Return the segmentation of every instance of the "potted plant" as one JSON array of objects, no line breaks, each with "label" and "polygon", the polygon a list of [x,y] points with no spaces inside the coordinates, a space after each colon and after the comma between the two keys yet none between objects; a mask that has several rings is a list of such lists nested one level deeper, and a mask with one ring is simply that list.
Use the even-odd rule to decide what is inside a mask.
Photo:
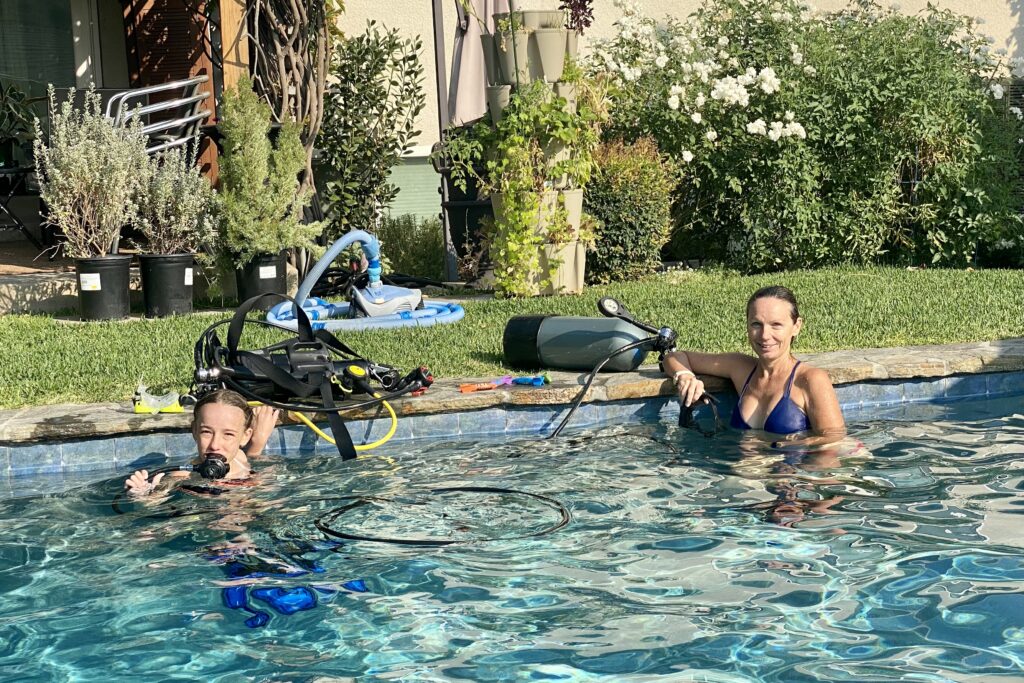
[{"label": "potted plant", "polygon": [[220,188],[218,206],[220,217],[220,252],[235,269],[239,300],[244,300],[266,292],[287,293],[285,250],[292,248],[314,248],[316,239],[323,230],[323,223],[303,224],[303,210],[313,191],[298,192],[300,174],[305,167],[305,150],[301,142],[297,125],[288,122],[281,127],[275,141],[271,141],[271,109],[253,92],[250,80],[244,78],[236,88],[225,93],[219,127],[223,137],[224,153],[220,160]]},{"label": "potted plant", "polygon": [[74,258],[78,277],[81,319],[89,320],[125,318],[129,311],[129,272],[131,256],[116,254],[116,244],[123,226],[134,223],[138,216],[138,197],[147,184],[150,167],[140,121],[136,116],[128,126],[115,128],[104,117],[100,96],[91,88],[86,92],[82,109],[74,109],[74,91],[58,106],[52,85],[49,89],[49,139],[44,138],[39,122],[35,122],[34,156],[39,177],[40,195],[47,207],[46,222],[62,234],[62,245],[68,255]]},{"label": "potted plant", "polygon": [[15,147],[32,133],[34,114],[30,106],[31,102],[24,91],[12,84],[4,85],[0,82],[0,167],[10,167],[16,165]]},{"label": "potted plant", "polygon": [[145,242],[140,245],[140,269],[146,318],[191,313],[195,262],[198,253],[200,260],[213,253],[216,240],[216,228],[214,218],[215,194],[210,184],[193,162],[197,146],[193,144],[187,148],[173,148],[154,158],[147,189],[141,194],[137,227]]},{"label": "potted plant", "polygon": [[560,9],[564,12],[565,28],[568,29],[566,45],[566,52],[569,59],[576,59],[578,51],[578,39],[593,22],[592,0],[561,0]]},{"label": "potted plant", "polygon": [[582,229],[582,189],[591,174],[592,154],[598,139],[597,120],[592,108],[584,105],[573,111],[543,83],[535,82],[516,89],[502,118],[490,124],[484,122],[447,143],[445,160],[456,183],[474,180],[490,195],[495,219],[487,236],[490,255],[495,263],[495,285],[501,294],[515,296],[578,292],[582,285],[587,235]]}]

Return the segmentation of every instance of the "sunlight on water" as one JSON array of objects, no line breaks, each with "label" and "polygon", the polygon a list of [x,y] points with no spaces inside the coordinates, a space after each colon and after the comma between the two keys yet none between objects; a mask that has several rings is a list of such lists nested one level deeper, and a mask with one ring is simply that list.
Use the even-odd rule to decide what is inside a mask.
[{"label": "sunlight on water", "polygon": [[[774,448],[766,441],[733,432],[711,437],[659,424],[580,432],[556,441],[404,443],[352,464],[330,456],[266,459],[259,468],[261,487],[213,496],[182,494],[155,508],[126,503],[120,516],[109,506],[121,480],[82,486],[59,494],[0,500],[0,666],[4,679],[26,681],[184,678],[195,680],[465,680],[894,681],[1023,680],[1024,655],[1024,540],[1016,523],[1024,509],[1024,398],[921,409],[928,419],[854,423],[848,441],[812,452]],[[223,589],[238,585],[247,610],[227,607]],[[245,622],[261,612],[267,625],[250,629]],[[347,540],[346,536],[371,537],[400,543]]]}]

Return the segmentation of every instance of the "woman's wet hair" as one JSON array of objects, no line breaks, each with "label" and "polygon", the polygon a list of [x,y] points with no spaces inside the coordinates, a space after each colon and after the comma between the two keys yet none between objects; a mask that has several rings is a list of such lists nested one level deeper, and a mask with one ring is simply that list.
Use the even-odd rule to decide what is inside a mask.
[{"label": "woman's wet hair", "polygon": [[765,298],[774,298],[782,300],[790,304],[792,320],[795,323],[800,317],[797,300],[793,292],[785,286],[775,285],[762,288],[754,292],[747,302],[746,311],[749,317],[751,307],[755,301]]},{"label": "woman's wet hair", "polygon": [[205,395],[196,403],[193,414],[193,421],[197,420],[201,408],[206,405],[213,404],[218,404],[232,406],[241,409],[245,417],[244,428],[248,429],[252,426],[254,419],[254,414],[252,409],[247,402],[245,398],[235,391],[228,389],[219,389]]}]

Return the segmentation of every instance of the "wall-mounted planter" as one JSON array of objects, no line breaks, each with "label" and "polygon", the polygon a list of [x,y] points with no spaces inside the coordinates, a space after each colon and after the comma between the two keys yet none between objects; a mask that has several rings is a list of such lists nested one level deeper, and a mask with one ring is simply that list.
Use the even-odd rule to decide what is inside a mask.
[{"label": "wall-mounted planter", "polygon": [[554,91],[557,96],[566,100],[565,111],[570,114],[576,113],[577,107],[577,88],[576,83],[564,83],[560,82],[554,84]]},{"label": "wall-mounted planter", "polygon": [[495,42],[495,36],[491,34],[483,34],[480,36],[483,49],[486,81],[488,85],[498,85],[501,81],[501,76]]},{"label": "wall-mounted planter", "polygon": [[557,29],[563,26],[565,19],[564,14],[562,10],[525,10],[521,12],[522,16],[523,25],[527,30],[548,29]]},{"label": "wall-mounted planter", "polygon": [[494,125],[501,121],[503,111],[509,104],[511,92],[511,86],[507,85],[486,86],[487,105]]},{"label": "wall-mounted planter", "polygon": [[566,53],[568,58],[575,60],[578,53],[578,43],[579,35],[576,31],[568,30],[566,37]]},{"label": "wall-mounted planter", "polygon": [[[564,68],[566,53],[566,30],[558,28],[539,28],[532,33],[532,47],[531,62],[537,62],[540,68],[539,76],[549,83],[553,83],[561,79]],[[537,71],[531,64],[531,72]]]},{"label": "wall-mounted planter", "polygon": [[[535,279],[535,284],[542,295],[567,294],[576,294],[582,291],[584,284],[586,257],[585,246],[577,241],[564,244],[546,244],[541,247],[540,260],[540,268],[541,276]],[[547,279],[552,267],[557,263],[549,282],[545,287],[541,287],[541,281]]]},{"label": "wall-mounted planter", "polygon": [[567,213],[567,221],[574,231],[578,233],[582,220],[584,193],[584,189],[578,188],[579,189],[565,190],[562,193],[564,205]]},{"label": "wall-mounted planter", "polygon": [[502,83],[508,85],[518,85],[530,82],[529,49],[529,33],[525,30],[499,34],[495,37],[496,49],[502,77]]}]

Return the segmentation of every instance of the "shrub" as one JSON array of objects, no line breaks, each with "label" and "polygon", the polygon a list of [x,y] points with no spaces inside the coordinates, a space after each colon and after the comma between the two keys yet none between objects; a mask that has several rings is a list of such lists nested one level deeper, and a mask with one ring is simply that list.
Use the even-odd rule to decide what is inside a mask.
[{"label": "shrub", "polygon": [[588,255],[587,279],[591,284],[631,280],[651,273],[660,261],[660,250],[668,239],[671,227],[671,200],[675,183],[671,166],[661,159],[656,144],[649,138],[642,138],[629,146],[620,141],[601,144],[595,154],[596,169],[585,193],[585,211],[596,219],[596,242],[593,252]]},{"label": "shrub", "polygon": [[242,266],[259,254],[275,254],[287,248],[312,247],[322,230],[322,223],[303,224],[303,210],[312,192],[299,192],[299,175],[305,167],[305,153],[296,124],[284,124],[279,131],[275,145],[270,142],[271,114],[270,107],[253,92],[251,82],[246,78],[235,88],[224,93],[220,124],[224,137],[224,153],[220,160],[220,202],[222,246],[236,266]]},{"label": "shrub", "polygon": [[438,218],[433,217],[420,220],[415,215],[405,214],[395,217],[387,217],[376,232],[381,245],[382,254],[387,257],[392,272],[439,280],[444,280],[444,249],[442,227]]},{"label": "shrub", "polygon": [[380,212],[392,202],[398,190],[389,180],[391,171],[409,149],[418,132],[415,121],[425,102],[422,80],[423,68],[419,58],[423,42],[418,38],[402,39],[396,29],[381,31],[374,22],[369,22],[365,33],[341,40],[336,46],[329,74],[334,84],[325,95],[324,116],[317,145],[321,152],[317,167],[324,172],[319,182],[329,222],[328,233],[332,241],[352,229],[371,229],[378,221]]},{"label": "shrub", "polygon": [[175,148],[165,151],[150,162],[153,168],[146,191],[141,193],[139,219],[137,226],[146,243],[143,247],[147,253],[163,254],[195,253],[203,250],[212,251],[216,241],[216,227],[214,216],[215,193],[210,183],[192,162],[195,156],[196,144],[187,149]]},{"label": "shrub", "polygon": [[981,243],[1020,235],[1019,197],[1014,194],[1021,130],[1020,115],[1007,115],[1000,79],[1011,66],[1016,77],[1024,76],[1024,63],[1004,64],[977,32],[976,21],[931,6],[918,16],[906,16],[863,0],[842,13],[814,15],[792,0],[711,0],[686,24],[670,21],[659,25],[627,5],[616,37],[597,48],[591,68],[613,72],[618,84],[610,134],[632,140],[648,134],[684,168],[675,197],[675,224],[670,252],[678,257],[705,256],[751,271],[852,262],[925,262],[965,266]]},{"label": "shrub", "polygon": [[75,91],[69,92],[66,100],[58,106],[54,89],[49,87],[50,123],[48,140],[36,119],[34,154],[40,178],[40,196],[47,206],[47,222],[62,233],[67,255],[76,258],[108,255],[123,228],[138,218],[138,197],[147,183],[149,168],[145,139],[138,116],[127,127],[114,127],[105,118],[99,94],[90,88],[85,94],[83,108],[74,109]]}]

